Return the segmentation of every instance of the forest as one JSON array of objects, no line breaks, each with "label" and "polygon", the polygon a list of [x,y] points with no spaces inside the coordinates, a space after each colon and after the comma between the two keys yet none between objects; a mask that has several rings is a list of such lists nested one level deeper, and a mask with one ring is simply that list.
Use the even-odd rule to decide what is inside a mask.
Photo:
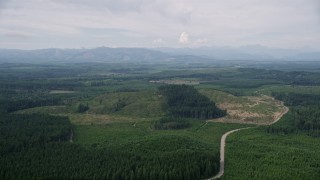
[{"label": "forest", "polygon": [[154,128],[159,130],[174,129],[182,129],[190,127],[191,125],[188,121],[188,119],[172,117],[164,117],[159,120],[154,122]]},{"label": "forest", "polygon": [[271,93],[274,97],[285,102],[289,108],[289,112],[285,115],[276,123],[270,126],[263,126],[240,132],[230,137],[229,142],[231,142],[227,148],[229,158],[226,162],[229,166],[226,166],[225,175],[222,179],[275,179],[308,179],[312,180],[318,178],[320,174],[320,155],[319,157],[320,147],[319,141],[320,135],[319,127],[320,122],[319,105],[318,99],[319,95],[315,87],[298,87],[289,86],[284,87],[285,91],[281,92],[280,88]]},{"label": "forest", "polygon": [[[206,120],[227,116],[227,110],[221,110],[210,98],[198,92],[204,89],[212,89],[229,93],[222,98],[257,95],[257,91],[267,91],[278,100],[284,101],[291,110],[279,122],[269,127],[265,127],[248,134],[249,138],[243,135],[239,145],[233,138],[231,145],[244,152],[236,153],[231,151],[231,167],[236,170],[244,166],[238,158],[243,158],[245,152],[255,154],[255,158],[260,156],[261,149],[257,150],[254,145],[246,146],[253,137],[266,138],[272,136],[278,143],[283,138],[294,136],[306,138],[319,138],[319,95],[317,87],[318,73],[312,72],[269,70],[253,68],[202,68],[190,66],[182,67],[164,65],[156,67],[152,65],[122,64],[88,64],[51,65],[11,64],[0,65],[0,174],[0,179],[49,179],[54,178],[63,179],[203,179],[211,177],[219,171],[219,144],[222,134],[233,129],[250,126],[245,124],[207,122]],[[164,79],[200,82],[196,85],[170,85],[150,83],[151,80],[166,80]],[[306,90],[312,89],[312,93],[290,92],[288,88],[299,89],[304,78],[308,80]],[[312,167],[319,165],[313,161],[303,167],[306,172],[310,172],[310,177],[315,177],[316,173]],[[227,169],[225,178],[234,177],[234,173]],[[317,145],[313,143],[305,146],[309,152]],[[250,173],[265,172],[256,166]],[[296,138],[297,145],[303,142]],[[283,88],[283,93],[277,90]],[[300,151],[294,155],[299,156]]]},{"label": "forest", "polygon": [[[94,146],[86,147],[78,143],[73,143],[74,139],[78,137],[77,130],[77,125],[72,123],[67,116],[50,115],[45,112],[38,114],[25,114],[15,113],[21,110],[40,107],[67,106],[74,113],[82,114],[90,110],[87,100],[106,92],[137,92],[124,83],[131,77],[114,77],[114,75],[104,77],[92,76],[77,77],[80,70],[72,70],[66,74],[62,72],[64,67],[53,68],[45,71],[48,67],[43,67],[29,73],[27,77],[22,74],[15,74],[16,70],[0,72],[1,76],[0,97],[1,114],[0,121],[0,133],[1,137],[0,144],[0,179],[19,179],[27,177],[31,179],[38,178],[71,178],[82,179],[86,178],[105,179],[197,179],[207,178],[219,170],[219,153],[210,151],[210,149],[198,150],[182,148],[174,144],[176,137],[172,139],[164,139],[165,143],[170,144],[172,150],[154,151],[146,151],[148,144],[139,144],[127,149],[120,146],[111,146],[106,143],[108,149]],[[127,98],[118,98],[110,112],[116,113],[127,106]],[[168,123],[165,116],[160,122],[166,122],[164,128],[176,129],[181,128],[181,124]],[[190,122],[182,120],[183,128],[191,127]],[[192,147],[194,142],[184,141],[185,147]],[[52,89],[63,93],[51,94]],[[145,89],[146,85],[142,85],[139,89]],[[73,91],[65,95],[64,91]],[[15,75],[10,77],[10,73]],[[158,142],[154,142],[158,147]]]},{"label": "forest", "polygon": [[199,93],[194,87],[185,85],[167,85],[165,86],[160,86],[159,88],[160,94],[165,97],[165,106],[168,112],[168,116],[178,117],[183,118],[208,119],[217,118],[226,115],[226,111],[220,109],[207,97]]},{"label": "forest", "polygon": [[0,148],[1,152],[0,161],[0,175],[1,179],[19,179],[27,177],[31,179],[38,178],[68,178],[113,179],[197,179],[208,177],[219,169],[218,160],[218,155],[211,152],[201,152],[186,150],[158,153],[156,157],[153,152],[148,152],[136,150],[114,149],[85,148],[69,142],[73,132],[73,128],[68,118],[37,114],[31,115],[8,115],[0,117]]},{"label": "forest", "polygon": [[191,125],[188,119],[202,119],[200,120],[217,118],[226,115],[226,111],[220,109],[207,97],[199,93],[194,87],[185,85],[166,85],[158,87],[159,94],[164,97],[163,106],[167,113],[164,117],[154,123],[153,127],[158,130],[173,129],[182,129],[190,127]]},{"label": "forest", "polygon": [[275,133],[292,133],[298,131],[302,131],[306,132],[310,135],[316,137],[320,137],[320,110],[319,112],[320,106],[319,102],[320,96],[312,94],[292,93],[277,93],[275,92],[271,95],[278,99],[285,102],[286,105],[290,107],[290,113],[286,116],[284,118],[285,121],[282,123],[276,124],[268,128],[268,132]]}]

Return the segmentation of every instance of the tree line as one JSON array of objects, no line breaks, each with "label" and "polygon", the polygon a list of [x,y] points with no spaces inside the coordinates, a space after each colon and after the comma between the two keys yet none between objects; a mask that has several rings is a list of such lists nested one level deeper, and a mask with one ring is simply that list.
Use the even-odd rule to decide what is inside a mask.
[{"label": "tree line", "polygon": [[290,107],[289,113],[283,117],[283,122],[276,123],[275,125],[269,127],[266,131],[273,133],[277,133],[281,132],[286,134],[298,131],[302,131],[306,132],[310,135],[316,137],[320,137],[320,96],[312,94],[290,93],[277,93],[273,92],[272,96],[279,100],[284,101],[286,105]]},{"label": "tree line", "polygon": [[153,127],[160,130],[173,129],[182,129],[190,127],[191,125],[188,119],[206,119],[222,117],[226,114],[226,111],[220,109],[216,107],[215,103],[213,102],[207,97],[199,93],[194,87],[185,85],[165,85],[158,88],[159,92],[164,98],[164,105],[163,105],[167,112],[166,116],[154,122]]},{"label": "tree line", "polygon": [[60,117],[40,114],[24,115],[7,115],[0,116],[0,179],[26,179],[24,178],[36,179],[40,178],[75,179],[135,179],[139,180],[148,179],[159,179],[163,180],[170,179],[201,179],[206,178],[218,171],[219,167],[219,154],[208,151],[202,151],[183,149],[168,151],[146,151],[133,148],[104,148],[84,147],[78,144],[69,142],[73,127],[67,117]]},{"label": "tree line", "polygon": [[213,101],[212,101],[207,97],[199,93],[193,86],[181,85],[165,85],[158,88],[161,95],[165,96],[165,107],[168,111],[168,115],[171,116],[181,118],[207,119],[216,118],[226,115],[226,111],[218,108]]}]

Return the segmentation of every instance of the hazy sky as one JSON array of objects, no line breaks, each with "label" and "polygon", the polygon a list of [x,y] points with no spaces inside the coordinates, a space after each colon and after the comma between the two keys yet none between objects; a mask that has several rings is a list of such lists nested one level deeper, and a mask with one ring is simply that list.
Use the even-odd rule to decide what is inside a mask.
[{"label": "hazy sky", "polygon": [[236,46],[256,44],[273,47],[292,48],[306,46],[320,49],[320,0],[0,0],[0,48],[13,48],[28,49],[57,47],[58,48],[79,48],[84,47],[89,48],[101,46],[118,47],[186,47],[213,46]]}]

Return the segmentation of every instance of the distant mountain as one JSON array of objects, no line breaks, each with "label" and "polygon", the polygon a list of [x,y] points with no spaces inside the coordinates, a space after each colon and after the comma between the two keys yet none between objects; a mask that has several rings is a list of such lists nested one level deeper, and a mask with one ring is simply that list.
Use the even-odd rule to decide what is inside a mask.
[{"label": "distant mountain", "polygon": [[174,63],[176,62],[189,64],[193,64],[201,62],[217,62],[221,60],[258,60],[262,61],[277,60],[292,60],[301,61],[303,60],[308,61],[310,60],[315,61],[320,60],[320,52],[309,49],[299,49],[295,50],[291,49],[280,49],[264,47],[259,45],[250,45],[252,46],[232,47],[212,47],[190,48],[158,48],[154,49],[138,48],[111,48],[103,47],[92,49],[51,49],[29,50],[0,49],[0,63],[67,63],[90,62],[133,62],[137,63],[141,62],[146,63],[167,63],[169,62]]},{"label": "distant mountain", "polygon": [[231,49],[226,47],[214,47],[216,48],[208,47],[204,47],[200,48],[160,48],[156,49],[156,50],[175,55],[190,55],[207,57],[216,59],[231,60],[249,60],[256,59],[258,58],[253,55],[248,53],[241,52],[235,49]]},{"label": "distant mountain", "polygon": [[289,57],[287,58],[289,59],[303,61],[320,61],[320,52],[310,52],[308,53],[301,53],[295,56]]},{"label": "distant mountain", "polygon": [[212,47],[190,48],[158,48],[155,50],[161,51],[165,53],[179,55],[183,55],[181,54],[187,55],[204,56],[216,59],[229,60],[312,60],[320,60],[320,54],[319,56],[320,51],[318,52],[313,49],[307,47],[296,49],[290,49],[272,48],[266,47],[259,45],[246,45],[248,46],[234,47]]},{"label": "distant mountain", "polygon": [[168,59],[171,57],[165,53],[153,50],[141,48],[115,48],[99,47],[101,48],[89,49],[51,49],[29,50],[12,50],[0,49],[0,62],[19,63],[25,62],[32,63],[39,63],[62,62],[131,62],[129,61],[135,62],[158,61],[162,61]]}]

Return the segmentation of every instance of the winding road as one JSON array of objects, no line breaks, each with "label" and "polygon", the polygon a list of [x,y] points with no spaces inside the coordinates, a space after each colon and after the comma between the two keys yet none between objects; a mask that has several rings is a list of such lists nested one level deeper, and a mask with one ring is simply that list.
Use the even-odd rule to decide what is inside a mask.
[{"label": "winding road", "polygon": [[[247,127],[245,128],[241,128],[229,131],[224,134],[223,135],[221,139],[220,146],[220,168],[218,174],[206,180],[209,180],[221,178],[221,177],[224,173],[225,159],[225,148],[226,140],[227,136],[231,134],[240,130],[248,129],[251,128],[255,128],[253,127]],[[283,105],[283,102],[282,104],[285,108],[285,109],[282,113],[278,115],[272,123],[271,123],[267,125],[271,125],[279,121],[283,115],[285,115],[289,110],[289,108]],[[255,127],[257,127],[256,125]]]},{"label": "winding road", "polygon": [[224,173],[224,169],[225,161],[224,163],[225,155],[225,142],[228,135],[230,135],[230,134],[240,130],[252,128],[253,127],[249,127],[245,128],[241,128],[229,131],[223,135],[221,139],[220,150],[220,169],[218,174],[213,177],[208,179],[208,180],[220,178]]}]

